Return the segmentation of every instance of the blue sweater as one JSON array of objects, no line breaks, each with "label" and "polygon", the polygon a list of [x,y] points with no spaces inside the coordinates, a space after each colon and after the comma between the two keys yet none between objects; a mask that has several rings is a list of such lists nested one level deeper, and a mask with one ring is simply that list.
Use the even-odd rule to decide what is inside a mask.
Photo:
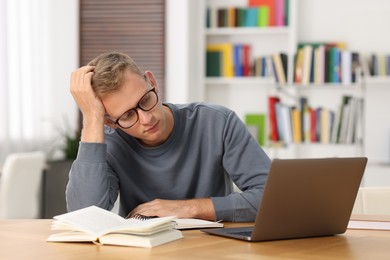
[{"label": "blue sweater", "polygon": [[[233,221],[254,221],[263,192],[270,164],[270,160],[251,135],[244,124],[233,111],[221,106],[198,103],[183,105],[165,104],[172,110],[174,117],[174,129],[167,141],[158,147],[145,147],[134,138],[119,129],[114,130],[109,128],[105,128],[105,144],[95,143],[80,143],[77,159],[73,163],[66,192],[67,206],[69,211],[93,205],[109,210],[113,207],[119,192],[120,196],[119,214],[124,217],[133,209],[140,204],[157,198],[162,199],[176,199],[211,198],[215,209],[216,220]],[[232,180],[242,192],[233,192]]]}]

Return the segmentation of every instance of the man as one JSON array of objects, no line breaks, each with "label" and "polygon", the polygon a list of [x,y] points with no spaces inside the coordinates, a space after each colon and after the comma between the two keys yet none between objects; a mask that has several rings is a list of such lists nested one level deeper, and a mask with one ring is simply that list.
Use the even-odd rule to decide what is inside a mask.
[{"label": "man", "polygon": [[[141,214],[147,216],[163,216],[174,215],[180,218],[196,218],[210,220],[239,221],[254,221],[266,180],[270,164],[270,160],[252,137],[246,127],[233,111],[220,106],[201,103],[178,105],[162,102],[157,95],[159,88],[156,80],[151,71],[142,73],[133,60],[125,54],[113,52],[99,55],[86,66],[80,68],[73,72],[71,78],[71,92],[83,115],[83,129],[77,158],[72,166],[66,191],[67,207],[69,211],[93,205],[111,210],[120,193],[119,215],[126,216]],[[232,180],[243,192],[233,193]]]}]

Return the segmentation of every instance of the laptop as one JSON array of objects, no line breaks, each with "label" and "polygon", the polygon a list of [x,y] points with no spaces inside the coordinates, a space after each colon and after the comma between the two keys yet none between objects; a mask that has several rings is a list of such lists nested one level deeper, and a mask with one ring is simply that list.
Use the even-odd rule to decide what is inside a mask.
[{"label": "laptop", "polygon": [[201,231],[210,234],[250,241],[264,241],[327,236],[345,233],[367,162],[367,157],[355,157],[353,158],[274,159],[271,164],[268,178],[256,218],[254,226],[250,227],[206,229]]}]

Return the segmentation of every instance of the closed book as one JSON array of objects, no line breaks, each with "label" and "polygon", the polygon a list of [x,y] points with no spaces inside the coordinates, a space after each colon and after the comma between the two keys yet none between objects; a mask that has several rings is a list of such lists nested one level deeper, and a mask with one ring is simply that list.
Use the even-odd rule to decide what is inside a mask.
[{"label": "closed book", "polygon": [[350,85],[352,81],[352,56],[351,51],[347,50],[342,50],[341,53],[341,81],[343,85]]},{"label": "closed book", "polygon": [[242,44],[235,44],[234,47],[234,73],[236,77],[239,77],[244,75],[243,70],[243,48]]},{"label": "closed book", "polygon": [[237,15],[236,20],[236,27],[241,27],[245,26],[245,19],[246,9],[244,8],[238,7],[236,13],[237,11],[236,17]]},{"label": "closed book", "polygon": [[260,6],[262,7],[258,7],[258,17],[257,26],[260,27],[268,27],[269,25],[269,7],[265,6]]},{"label": "closed book", "polygon": [[213,44],[208,44],[206,48],[206,51],[220,51],[222,54],[222,76],[227,77],[233,77],[234,75],[233,53],[233,48],[232,44],[228,43],[217,43]]},{"label": "closed book", "polygon": [[333,47],[329,49],[329,82],[332,83],[340,83],[341,81],[341,50],[337,47]]},{"label": "closed book", "polygon": [[383,54],[378,54],[378,75],[381,76],[386,76],[386,56]]},{"label": "closed book", "polygon": [[292,143],[292,137],[291,120],[291,116],[290,107],[280,102],[279,101],[276,105],[277,123],[279,138],[285,145]]},{"label": "closed book", "polygon": [[217,8],[217,13],[218,17],[217,21],[218,23],[218,27],[227,27],[228,25],[228,10],[225,8],[219,8],[218,10]]},{"label": "closed book", "polygon": [[209,77],[218,77],[222,76],[221,63],[222,65],[221,57],[222,59],[222,53],[219,51],[207,51],[206,54],[206,76]]},{"label": "closed book", "polygon": [[330,116],[330,112],[329,109],[325,108],[322,108],[321,113],[321,120],[320,124],[321,128],[321,140],[320,138],[321,143],[325,144],[329,144],[330,142],[330,130],[331,124],[330,120],[331,120]]},{"label": "closed book", "polygon": [[293,141],[296,143],[302,143],[302,131],[301,116],[299,108],[295,107],[292,107],[291,110],[292,128],[293,137]]},{"label": "closed book", "polygon": [[245,117],[245,123],[250,130],[250,131],[255,139],[259,144],[259,145],[264,146],[266,141],[265,128],[266,127],[265,116],[264,114],[246,114]]},{"label": "closed book", "polygon": [[338,118],[337,126],[336,143],[345,143],[346,130],[347,128],[349,113],[349,102],[352,98],[352,96],[346,95],[344,95],[341,102],[339,115]]},{"label": "closed book", "polygon": [[275,0],[275,25],[278,26],[284,26],[285,24],[285,0]]},{"label": "closed book", "polygon": [[303,48],[303,56],[302,75],[302,82],[301,80],[302,85],[308,85],[310,81],[311,70],[312,66],[312,57],[313,47],[310,45],[305,45]]},{"label": "closed book", "polygon": [[360,54],[357,52],[352,52],[351,55],[351,82],[354,83],[356,82],[359,76],[359,70],[361,70],[360,58]]},{"label": "closed book", "polygon": [[250,59],[251,51],[251,46],[248,44],[244,44],[243,47],[243,54],[242,52],[243,58],[243,76],[250,76],[251,74],[251,57]]},{"label": "closed book", "polygon": [[227,10],[228,14],[228,18],[227,23],[228,21],[228,27],[235,27],[236,25],[236,8],[232,7],[229,7]]},{"label": "closed book", "polygon": [[303,96],[299,98],[299,107],[300,115],[301,121],[300,119],[301,125],[301,133],[302,141],[305,141],[305,136],[306,138],[305,131],[306,127],[307,129],[305,118],[305,113],[308,107],[308,98]]},{"label": "closed book", "polygon": [[318,141],[317,138],[316,134],[317,130],[317,123],[316,110],[312,108],[309,108],[310,118],[310,142],[314,143]]},{"label": "closed book", "polygon": [[258,16],[258,8],[247,8],[246,10],[244,24],[245,27],[255,27],[257,26]]},{"label": "closed book", "polygon": [[275,4],[275,2],[277,0],[249,0],[247,4],[251,7],[264,7],[268,8],[268,26],[275,26],[276,24]]},{"label": "closed book", "polygon": [[325,50],[324,45],[319,45],[321,46],[316,47],[314,51],[315,52],[314,57],[315,57],[314,60],[315,65],[314,66],[314,83],[318,85],[323,84],[324,82],[324,77],[325,73],[324,70],[325,58],[324,60]]},{"label": "closed book", "polygon": [[299,48],[295,57],[295,61],[294,76],[294,82],[298,84],[301,84],[302,82],[303,66],[304,50],[303,48]]},{"label": "closed book", "polygon": [[276,115],[277,117],[276,110],[276,103],[280,102],[280,100],[278,97],[274,96],[269,96],[268,98],[269,114],[269,118],[270,130],[269,128],[270,134],[270,140],[274,142],[280,141],[278,133],[277,120]]},{"label": "closed book", "polygon": [[273,64],[274,64],[276,80],[279,84],[281,86],[285,85],[287,81],[286,79],[286,75],[282,61],[281,54],[277,53],[272,55]]}]

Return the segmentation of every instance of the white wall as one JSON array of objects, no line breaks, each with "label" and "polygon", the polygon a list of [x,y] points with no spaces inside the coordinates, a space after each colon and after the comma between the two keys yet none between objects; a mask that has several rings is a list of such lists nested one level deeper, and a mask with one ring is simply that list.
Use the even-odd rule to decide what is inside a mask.
[{"label": "white wall", "polygon": [[201,75],[197,71],[201,69],[199,58],[205,54],[198,52],[202,49],[196,46],[203,44],[204,40],[198,38],[199,27],[203,26],[202,22],[204,19],[203,15],[198,15],[202,12],[198,9],[203,7],[198,0],[166,0],[166,80],[165,84],[166,88],[166,101],[174,103],[185,103],[193,101],[200,101],[199,97],[203,97],[202,88],[199,87],[203,79],[197,78],[196,75]]},{"label": "white wall", "polygon": [[344,41],[350,49],[357,50],[363,52],[390,52],[390,31],[388,27],[390,24],[390,1],[386,0],[373,0],[369,1],[365,0],[298,0],[298,41]]},{"label": "white wall", "polygon": [[50,63],[48,64],[50,73],[47,77],[53,87],[53,91],[51,103],[51,109],[54,109],[58,115],[58,124],[63,125],[64,123],[63,116],[67,118],[72,128],[76,130],[77,124],[78,112],[77,107],[69,91],[70,77],[71,72],[79,66],[79,0],[70,0],[64,1],[60,0],[50,1],[50,13],[52,22],[49,26],[51,40],[51,44],[48,52]]}]

